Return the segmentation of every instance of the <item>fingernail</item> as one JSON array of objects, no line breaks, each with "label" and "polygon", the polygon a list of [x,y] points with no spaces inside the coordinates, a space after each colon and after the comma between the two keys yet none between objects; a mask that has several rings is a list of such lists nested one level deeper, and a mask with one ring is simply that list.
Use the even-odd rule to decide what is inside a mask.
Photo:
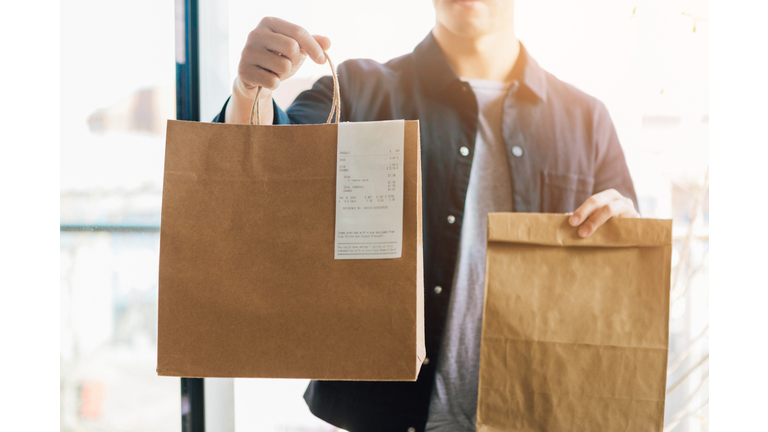
[{"label": "fingernail", "polygon": [[324,54],[320,54],[317,58],[317,62],[320,63],[324,63],[325,61],[325,56]]},{"label": "fingernail", "polygon": [[569,222],[572,226],[576,226],[578,224],[579,220],[579,218],[578,217],[574,215],[575,216],[571,216],[570,220],[569,218]]},{"label": "fingernail", "polygon": [[578,232],[581,237],[583,238],[587,236],[588,232],[587,228],[586,227],[582,227]]}]

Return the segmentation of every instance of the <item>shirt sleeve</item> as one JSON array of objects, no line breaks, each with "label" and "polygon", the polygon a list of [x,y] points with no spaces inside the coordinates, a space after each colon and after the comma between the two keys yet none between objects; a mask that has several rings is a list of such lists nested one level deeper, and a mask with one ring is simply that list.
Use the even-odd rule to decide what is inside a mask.
[{"label": "shirt sleeve", "polygon": [[[295,124],[325,124],[331,111],[333,100],[333,79],[329,76],[324,76],[317,80],[312,87],[312,88],[303,92],[298,95],[287,111],[287,115],[291,122]],[[339,78],[341,81],[341,72],[344,65],[339,65]],[[344,111],[342,108],[341,113],[341,120],[344,121]],[[344,108],[345,104],[342,96],[341,106]],[[341,88],[347,88],[343,84]]]},{"label": "shirt sleeve", "polygon": [[624,196],[629,198],[633,201],[635,208],[639,213],[639,208],[635,190],[617,134],[607,109],[603,103],[599,102],[594,118],[594,130],[597,143],[597,155],[595,176],[594,193],[598,193],[611,188],[616,190]]}]

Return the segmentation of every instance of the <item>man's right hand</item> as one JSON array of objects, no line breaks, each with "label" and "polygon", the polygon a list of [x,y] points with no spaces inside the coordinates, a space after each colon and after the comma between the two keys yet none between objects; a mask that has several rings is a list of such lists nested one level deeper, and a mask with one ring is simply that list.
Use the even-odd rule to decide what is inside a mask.
[{"label": "man's right hand", "polygon": [[225,123],[249,124],[251,108],[259,86],[263,87],[260,97],[261,124],[271,124],[273,119],[272,100],[272,91],[276,89],[282,81],[294,75],[308,56],[319,65],[326,62],[324,51],[330,48],[330,40],[325,36],[311,35],[301,27],[278,18],[266,17],[249,34],[241,55],[237,77],[233,85],[232,96],[226,110]]}]

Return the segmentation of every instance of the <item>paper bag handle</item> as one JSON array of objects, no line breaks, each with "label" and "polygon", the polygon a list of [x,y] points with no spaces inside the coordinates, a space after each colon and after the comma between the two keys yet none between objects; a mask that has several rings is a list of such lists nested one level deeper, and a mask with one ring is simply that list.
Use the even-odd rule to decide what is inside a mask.
[{"label": "paper bag handle", "polygon": [[[334,89],[333,96],[332,108],[328,118],[325,124],[330,124],[335,114],[335,123],[339,124],[340,118],[340,99],[339,84],[334,65],[328,55],[324,52],[326,58],[331,68]],[[252,107],[250,115],[249,123],[254,126],[254,116],[256,119],[256,125],[261,125],[261,120],[259,98],[262,90],[262,86],[258,86],[257,92]]]}]

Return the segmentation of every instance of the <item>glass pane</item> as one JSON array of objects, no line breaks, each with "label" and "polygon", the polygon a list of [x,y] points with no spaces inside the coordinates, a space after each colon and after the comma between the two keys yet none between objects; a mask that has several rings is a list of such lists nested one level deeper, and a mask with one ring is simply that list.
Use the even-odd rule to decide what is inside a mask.
[{"label": "glass pane", "polygon": [[163,166],[165,121],[175,117],[174,20],[173,2],[142,0],[120,3],[91,0],[68,0],[61,4],[61,98],[61,207],[60,211],[61,301],[61,431],[180,431],[180,386],[178,378],[159,378],[156,373],[158,247]]},{"label": "glass pane", "polygon": [[235,379],[235,426],[237,432],[251,431],[268,432],[332,432],[341,430],[316,418],[308,409],[302,397],[309,381],[305,380],[277,379]]},{"label": "glass pane", "polygon": [[158,377],[156,373],[157,311],[157,276],[159,233],[61,232],[61,416],[62,430],[113,431],[163,431],[180,429],[180,395],[178,378]]}]

